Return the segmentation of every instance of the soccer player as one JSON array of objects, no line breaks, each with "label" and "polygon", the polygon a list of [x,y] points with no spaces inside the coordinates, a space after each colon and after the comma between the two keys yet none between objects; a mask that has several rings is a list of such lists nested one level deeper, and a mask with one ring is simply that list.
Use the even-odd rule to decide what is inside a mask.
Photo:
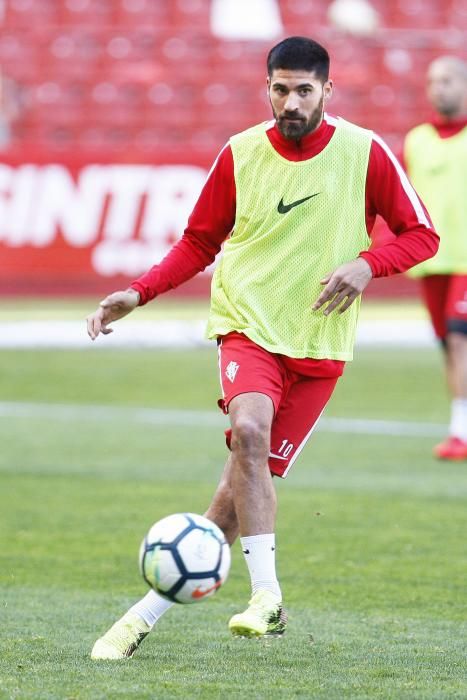
[{"label": "soccer player", "polygon": [[[326,115],[324,107],[332,93],[327,50],[311,39],[291,36],[272,48],[267,58],[267,88],[274,118],[233,136],[217,157],[182,237],[164,259],[126,289],[109,295],[87,319],[90,338],[111,332],[109,324],[166,291],[180,285],[210,264],[224,243],[222,256],[214,274],[207,337],[217,339],[222,389],[221,408],[229,415],[231,428],[226,434],[230,455],[206,516],[218,524],[231,544],[239,536],[251,580],[252,596],[246,611],[233,616],[228,625],[233,635],[258,636],[283,633],[287,622],[275,566],[276,493],[271,476],[285,477],[304,447],[328,401],[347,360],[351,360],[361,293],[372,278],[404,271],[435,253],[439,242],[426,211],[393,154],[378,136],[345,120]],[[120,659],[131,655],[171,603],[151,591],[96,641],[91,656],[95,659]],[[398,237],[380,249],[368,251],[371,229],[379,212]]]},{"label": "soccer player", "polygon": [[431,318],[435,333],[443,345],[447,378],[451,399],[451,416],[448,438],[434,447],[434,453],[438,458],[448,460],[467,460],[467,198],[466,194],[467,172],[467,63],[458,58],[447,56],[432,61],[427,74],[427,95],[438,116],[430,123],[421,124],[408,133],[404,146],[404,161],[412,181],[428,206],[441,240],[438,254],[414,268],[410,274],[420,278],[423,297]]}]

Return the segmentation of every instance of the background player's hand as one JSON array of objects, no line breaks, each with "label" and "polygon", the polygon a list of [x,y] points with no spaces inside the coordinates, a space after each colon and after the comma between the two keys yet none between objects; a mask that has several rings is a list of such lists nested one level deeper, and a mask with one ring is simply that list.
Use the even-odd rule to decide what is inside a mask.
[{"label": "background player's hand", "polygon": [[139,293],[135,289],[130,289],[123,291],[118,291],[107,296],[104,300],[100,302],[98,309],[87,317],[87,332],[91,339],[95,340],[100,333],[105,334],[111,333],[113,329],[108,328],[108,324],[123,317],[128,314],[138,305],[140,297]]},{"label": "background player's hand", "polygon": [[372,277],[372,272],[370,267],[364,258],[358,258],[350,262],[345,263],[321,280],[321,284],[325,285],[324,289],[312,307],[316,310],[328,304],[324,310],[323,314],[328,315],[333,311],[338,308],[339,313],[344,312],[363,291]]}]

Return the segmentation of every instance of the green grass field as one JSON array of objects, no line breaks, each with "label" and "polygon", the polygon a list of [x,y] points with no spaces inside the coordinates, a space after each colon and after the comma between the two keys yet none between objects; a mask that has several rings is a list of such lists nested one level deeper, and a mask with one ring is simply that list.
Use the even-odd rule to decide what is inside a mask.
[{"label": "green grass field", "polygon": [[[231,640],[226,626],[230,616],[244,607],[250,590],[239,546],[234,546],[232,571],[225,587],[212,599],[193,607],[171,609],[132,659],[124,662],[90,662],[92,642],[146,590],[137,570],[138,545],[149,524],[165,515],[180,510],[204,511],[226,457],[221,418],[216,419],[217,359],[214,349],[189,352],[111,351],[2,351],[0,413],[0,585],[0,697],[25,699],[204,698],[466,698],[467,690],[465,659],[465,605],[467,464],[438,464],[430,455],[448,413],[439,355],[434,351],[361,351],[348,369],[329,406],[326,416],[432,423],[434,432],[423,437],[344,432],[318,431],[285,482],[279,482],[278,569],[291,623],[284,640]],[[158,414],[138,412],[137,407],[162,409]]]}]

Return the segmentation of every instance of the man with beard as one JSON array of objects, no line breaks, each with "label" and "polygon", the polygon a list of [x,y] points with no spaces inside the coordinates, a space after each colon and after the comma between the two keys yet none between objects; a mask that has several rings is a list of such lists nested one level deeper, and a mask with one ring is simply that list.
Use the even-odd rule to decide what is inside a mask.
[{"label": "man with beard", "polygon": [[427,95],[437,114],[432,122],[419,125],[407,135],[404,148],[404,159],[410,177],[427,204],[440,237],[440,246],[437,255],[411,270],[411,275],[420,279],[422,294],[431,318],[434,330],[444,349],[447,380],[451,398],[451,417],[448,437],[433,448],[436,458],[454,461],[467,460],[467,199],[466,195],[467,169],[467,63],[456,57],[444,56],[432,61],[427,74]]},{"label": "man with beard", "polygon": [[[111,332],[109,324],[162,293],[176,287],[210,264],[224,243],[222,257],[214,273],[207,336],[217,340],[223,397],[218,404],[230,417],[231,428],[226,434],[230,455],[206,516],[218,524],[231,544],[239,536],[251,580],[252,596],[247,609],[231,618],[228,626],[234,635],[253,637],[283,633],[287,622],[275,566],[276,495],[271,476],[285,477],[309,438],[347,362],[351,359],[361,293],[372,278],[401,272],[436,253],[439,241],[425,210],[399,164],[384,142],[370,131],[324,113],[324,105],[332,94],[327,50],[307,37],[290,37],[272,48],[268,56],[267,90],[275,119],[233,136],[217,158],[182,237],[165,258],[132,284],[130,289],[109,295],[87,319],[90,338]],[[96,641],[91,656],[95,659],[120,659],[131,655],[171,603],[151,591]],[[369,253],[370,235],[377,213],[383,216],[397,236],[395,241]]]}]

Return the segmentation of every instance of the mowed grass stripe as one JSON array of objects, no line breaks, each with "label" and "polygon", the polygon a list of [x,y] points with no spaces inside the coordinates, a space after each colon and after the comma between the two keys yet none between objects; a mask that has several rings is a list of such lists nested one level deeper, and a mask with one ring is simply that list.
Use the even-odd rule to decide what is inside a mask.
[{"label": "mowed grass stripe", "polygon": [[[88,657],[88,650],[94,640],[95,631],[92,624],[106,626],[109,610],[103,597],[80,595],[73,600],[57,592],[59,635],[48,620],[33,623],[35,635],[28,639],[18,633],[12,647],[27,649],[31,664],[46,671],[46,676],[36,678],[33,689],[22,686],[21,698],[44,697],[51,684],[61,690],[47,697],[73,698],[79,687],[79,698],[192,698],[324,698],[461,698],[464,687],[462,680],[462,653],[456,640],[456,624],[440,620],[435,629],[416,619],[381,616],[373,620],[358,612],[324,612],[312,607],[291,606],[289,610],[294,631],[282,639],[253,641],[230,639],[225,622],[236,608],[234,604],[218,600],[208,602],[206,608],[175,609],[162,619],[156,632],[146,640],[138,655],[124,663],[92,663]],[[38,621],[37,610],[42,610],[44,589],[28,595],[23,617]],[[67,628],[69,614],[84,624],[84,636],[65,639],[61,631]],[[420,665],[415,670],[408,661],[415,655]],[[66,675],[51,660],[57,656]],[[14,681],[12,674],[4,680],[11,687]],[[47,653],[51,662],[44,668],[43,659]],[[128,605],[128,600],[118,599],[119,606]],[[89,619],[84,621],[83,611],[88,611]]]},{"label": "mowed grass stripe", "polygon": [[[157,425],[189,426],[195,429],[204,426],[220,426],[227,423],[227,419],[219,413],[212,411],[194,411],[176,409],[130,408],[126,407],[66,404],[13,402],[0,402],[0,417],[19,418],[40,418],[46,420],[75,421],[127,421]],[[380,420],[368,418],[357,419],[337,417],[327,418],[323,416],[316,427],[316,431],[343,433],[377,435],[391,435],[401,437],[429,437],[443,435],[446,429],[445,425],[435,423]]]},{"label": "mowed grass stripe", "polygon": [[3,588],[0,689],[7,698],[184,698],[188,697],[321,698],[461,698],[467,689],[463,668],[465,625],[463,618],[463,506],[450,507],[448,527],[446,503],[433,501],[415,505],[409,495],[389,499],[368,494],[340,494],[308,491],[281,493],[278,533],[278,565],[291,622],[285,639],[255,641],[231,640],[225,623],[244,604],[248,595],[248,582],[239,546],[234,547],[234,562],[228,582],[212,601],[187,608],[178,607],[169,612],[133,660],[120,664],[90,662],[89,651],[97,635],[146,590],[137,570],[136,555],[140,538],[151,520],[178,509],[201,510],[210,493],[206,485],[124,482],[101,483],[90,477],[70,480],[65,474],[59,477],[10,476],[3,481],[2,514],[8,521],[0,578]]}]

